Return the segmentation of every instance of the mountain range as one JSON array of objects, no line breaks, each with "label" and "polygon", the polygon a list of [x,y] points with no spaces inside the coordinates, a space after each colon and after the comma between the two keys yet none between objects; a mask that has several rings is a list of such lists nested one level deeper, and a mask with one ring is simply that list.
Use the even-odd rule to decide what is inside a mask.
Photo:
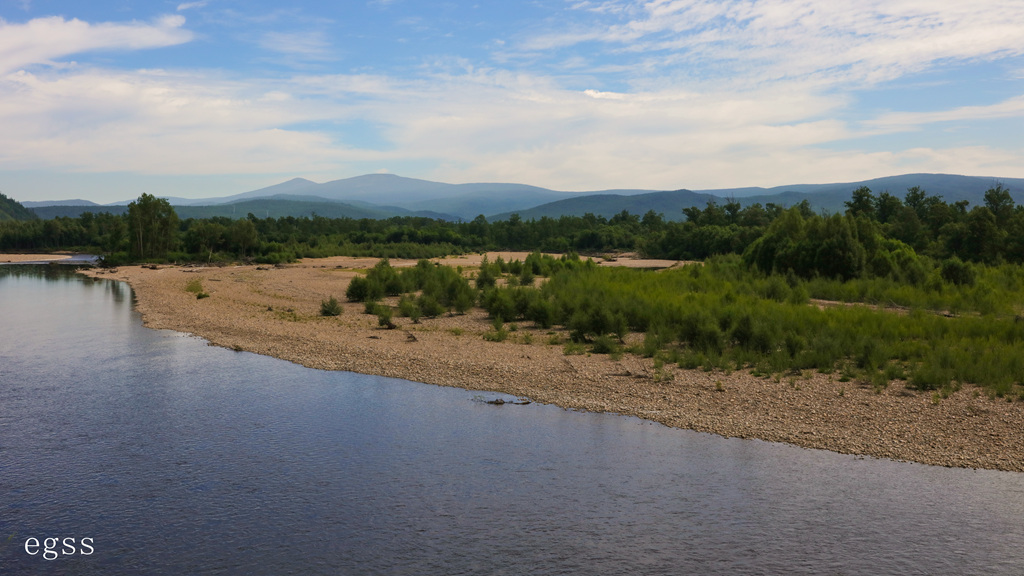
[{"label": "mountain range", "polygon": [[[420,216],[450,220],[470,220],[482,214],[492,220],[506,219],[515,212],[525,219],[592,213],[607,218],[624,211],[640,215],[652,210],[670,220],[683,220],[682,209],[691,206],[703,207],[709,202],[723,203],[734,200],[745,206],[755,203],[791,206],[805,200],[817,211],[841,212],[852,191],[865,185],[876,194],[886,191],[901,198],[909,187],[917,186],[950,202],[965,200],[972,204],[982,204],[984,192],[998,184],[1006,187],[1017,202],[1024,201],[1024,179],[978,177],[940,174],[911,174],[844,183],[720,189],[659,191],[634,189],[587,192],[561,192],[529,185],[500,183],[450,184],[383,174],[369,174],[323,183],[297,178],[264,188],[230,196],[199,199],[167,197],[181,218],[218,216],[241,217],[251,213],[259,217],[311,216],[365,218],[385,218],[395,216]],[[22,203],[41,217],[76,216],[84,211],[122,213],[130,201],[101,205],[81,200]]]}]

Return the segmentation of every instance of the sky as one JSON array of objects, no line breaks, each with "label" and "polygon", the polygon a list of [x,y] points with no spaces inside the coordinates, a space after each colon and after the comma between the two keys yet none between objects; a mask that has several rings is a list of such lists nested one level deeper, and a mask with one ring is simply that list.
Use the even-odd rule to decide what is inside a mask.
[{"label": "sky", "polygon": [[168,0],[0,0],[0,191],[20,201],[78,198],[104,203],[136,198],[141,192],[190,198],[230,195],[301,177],[321,182],[374,172],[453,183],[514,182],[567,191],[704,189],[854,181],[917,172],[1024,178],[1024,0],[609,0],[481,1],[352,0],[348,1]]}]

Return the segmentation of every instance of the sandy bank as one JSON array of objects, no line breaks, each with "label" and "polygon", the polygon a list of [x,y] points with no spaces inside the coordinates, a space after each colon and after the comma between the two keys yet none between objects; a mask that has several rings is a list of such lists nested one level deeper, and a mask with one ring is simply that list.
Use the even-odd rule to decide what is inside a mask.
[{"label": "sandy bank", "polygon": [[0,263],[11,263],[52,261],[68,259],[72,256],[66,254],[0,254]]},{"label": "sandy bank", "polygon": [[[333,296],[343,301],[348,281],[377,260],[366,258],[329,258],[278,268],[250,266],[216,268],[124,267],[115,271],[95,270],[84,272],[95,277],[129,281],[146,325],[197,334],[216,345],[270,355],[317,369],[345,370],[477,390],[502,392],[568,408],[635,415],[671,426],[730,436],[784,442],[806,447],[937,465],[1024,471],[1024,403],[989,398],[985,393],[969,386],[936,404],[931,394],[908,391],[897,381],[878,395],[871,387],[838,381],[838,377],[811,373],[777,378],[756,378],[745,372],[710,373],[667,366],[658,371],[650,360],[627,355],[616,361],[607,356],[565,355],[562,346],[549,344],[553,337],[565,340],[564,332],[534,329],[526,322],[504,343],[486,342],[481,336],[491,328],[483,312],[424,320],[418,325],[396,316],[397,330],[378,329],[375,317],[363,314],[363,304],[344,303],[344,314],[329,319],[318,316],[321,301]],[[211,297],[198,300],[184,286],[196,278]],[[479,257],[453,257],[444,262],[469,268],[479,263]],[[415,262],[391,260],[395,267]]]}]

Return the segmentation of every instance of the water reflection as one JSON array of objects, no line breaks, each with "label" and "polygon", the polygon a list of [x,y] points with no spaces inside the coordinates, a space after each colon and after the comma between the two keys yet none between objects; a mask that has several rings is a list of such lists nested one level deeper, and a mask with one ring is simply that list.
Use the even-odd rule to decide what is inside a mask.
[{"label": "water reflection", "polygon": [[[6,573],[165,574],[447,574],[602,573],[685,574],[1016,574],[1024,558],[1024,475],[940,468],[852,457],[670,429],[631,418],[570,412],[549,406],[492,406],[473,401],[474,392],[352,374],[314,371],[273,359],[206,346],[203,341],[170,332],[143,329],[126,299],[75,276],[12,274],[0,269],[0,316],[18,329],[0,340],[0,534],[15,536],[0,545],[0,560]],[[63,557],[49,564],[19,549],[27,536],[64,535],[96,537],[95,555]]]}]

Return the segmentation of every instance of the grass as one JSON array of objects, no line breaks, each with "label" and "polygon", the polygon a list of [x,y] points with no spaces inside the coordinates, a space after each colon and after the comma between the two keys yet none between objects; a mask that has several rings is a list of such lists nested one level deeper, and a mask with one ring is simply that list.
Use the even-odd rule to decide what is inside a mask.
[{"label": "grass", "polygon": [[[615,360],[628,352],[693,370],[718,371],[748,370],[762,377],[819,372],[832,375],[841,382],[860,382],[880,393],[894,381],[905,381],[907,388],[944,394],[964,383],[981,385],[994,397],[1024,398],[1024,307],[1024,267],[1008,265],[990,266],[972,265],[974,282],[955,284],[944,280],[938,263],[930,263],[912,284],[887,278],[841,280],[824,278],[802,279],[790,274],[764,274],[748,268],[738,256],[711,257],[706,263],[661,271],[599,267],[590,262],[539,260],[533,272],[548,279],[536,286],[513,282],[471,289],[457,270],[422,262],[414,268],[397,271],[382,262],[367,276],[379,285],[363,298],[367,314],[377,314],[382,326],[390,326],[391,309],[376,302],[385,294],[400,296],[397,312],[416,321],[477,301],[491,316],[491,329],[482,336],[489,341],[504,341],[526,320],[543,329],[558,328],[547,333],[546,344],[563,346],[565,354],[607,354]],[[523,262],[494,262],[493,276],[524,274]],[[871,306],[810,306],[809,297]],[[627,348],[622,343],[630,331],[644,336]],[[527,332],[515,340],[529,344],[534,339]],[[419,298],[407,291],[421,289]]]},{"label": "grass", "polygon": [[201,278],[193,278],[186,283],[185,291],[196,295],[196,299],[202,299],[207,298],[211,295],[203,291],[202,282]]},{"label": "grass", "polygon": [[583,343],[577,342],[569,342],[565,344],[563,349],[564,355],[581,355],[586,353],[586,347]]},{"label": "grass", "polygon": [[509,332],[503,328],[501,329],[488,331],[483,334],[483,339],[487,341],[494,342],[503,342],[509,338]]},{"label": "grass", "polygon": [[[654,272],[622,268],[572,267],[556,273],[541,287],[495,288],[500,293],[481,300],[494,303],[507,313],[506,320],[530,320],[534,309],[551,313],[551,324],[569,328],[574,342],[565,353],[581,353],[589,346],[592,353],[609,354],[618,351],[618,337],[625,330],[646,334],[643,341],[627,350],[650,358],[665,352],[682,368],[713,370],[749,369],[763,376],[808,370],[831,374],[843,382],[863,382],[882,390],[893,380],[906,380],[910,388],[933,391],[964,381],[984,386],[998,396],[1016,396],[1015,386],[1024,381],[1024,322],[1015,314],[1024,298],[1024,274],[1016,267],[980,268],[972,285],[955,285],[938,279],[916,286],[883,279],[841,281],[788,279],[749,271],[737,258],[712,259],[704,265]],[[821,309],[807,303],[806,294],[864,302],[888,300],[913,307],[896,311],[870,306],[837,306]],[[940,309],[960,309],[960,315],[950,318],[933,312]]]}]

